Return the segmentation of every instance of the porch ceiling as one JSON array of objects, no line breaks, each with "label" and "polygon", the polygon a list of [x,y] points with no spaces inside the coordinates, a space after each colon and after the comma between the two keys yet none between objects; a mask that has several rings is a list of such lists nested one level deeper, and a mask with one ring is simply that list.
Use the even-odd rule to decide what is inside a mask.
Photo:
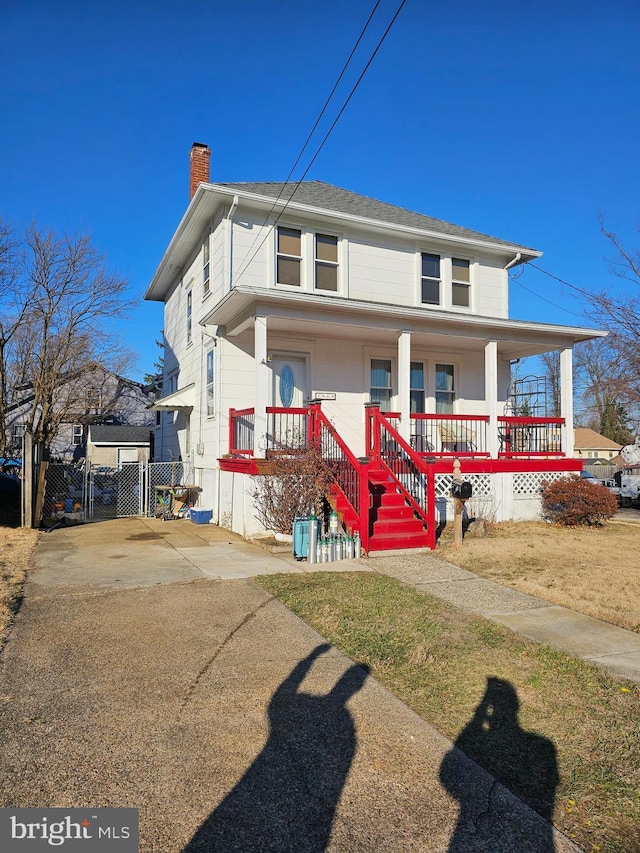
[{"label": "porch ceiling", "polygon": [[268,332],[293,333],[307,337],[358,340],[394,344],[402,331],[411,332],[413,346],[450,351],[481,351],[488,340],[497,340],[499,355],[505,359],[520,358],[570,346],[581,341],[604,336],[605,332],[590,329],[501,319],[434,310],[430,308],[411,308],[324,295],[275,291],[270,289],[240,286],[228,293],[201,322],[205,326],[220,326],[227,337],[234,337],[253,327],[256,316],[268,317]]}]

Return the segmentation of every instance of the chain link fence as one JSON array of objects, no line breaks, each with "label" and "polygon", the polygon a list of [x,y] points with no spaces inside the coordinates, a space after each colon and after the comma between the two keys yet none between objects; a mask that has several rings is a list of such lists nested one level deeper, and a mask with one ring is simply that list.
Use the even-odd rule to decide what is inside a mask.
[{"label": "chain link fence", "polygon": [[192,484],[193,472],[191,464],[178,462],[132,462],[122,464],[116,468],[79,463],[49,463],[44,471],[45,485],[42,515],[45,524],[65,518],[79,521],[105,519],[120,517],[164,515],[168,507],[163,506],[173,488],[182,485]]}]

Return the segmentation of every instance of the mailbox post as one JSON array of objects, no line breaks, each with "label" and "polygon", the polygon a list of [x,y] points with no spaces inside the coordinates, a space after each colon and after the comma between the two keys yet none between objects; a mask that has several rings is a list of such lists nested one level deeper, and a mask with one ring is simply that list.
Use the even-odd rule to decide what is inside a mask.
[{"label": "mailbox post", "polygon": [[472,495],[473,490],[470,481],[462,481],[460,461],[456,457],[453,464],[453,480],[451,488],[451,494],[454,499],[454,548],[462,548],[463,538],[462,521],[464,506],[466,502]]}]

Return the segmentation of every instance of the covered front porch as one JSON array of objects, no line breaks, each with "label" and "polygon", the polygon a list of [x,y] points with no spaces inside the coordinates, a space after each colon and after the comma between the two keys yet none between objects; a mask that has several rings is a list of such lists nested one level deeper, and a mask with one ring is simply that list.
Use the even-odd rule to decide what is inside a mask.
[{"label": "covered front porch", "polygon": [[[573,401],[572,350],[575,343],[599,334],[589,330],[435,310],[246,287],[233,289],[204,321],[205,331],[219,340],[225,367],[233,360],[238,379],[221,390],[219,412],[228,441],[220,443],[219,456],[261,457],[305,433],[306,406],[312,401],[321,400],[323,411],[356,456],[364,455],[365,404],[376,401],[415,453],[438,458],[461,456],[476,459],[557,459],[573,457]],[[560,352],[559,412],[532,411],[514,404],[510,392],[512,365],[523,358],[551,351]]]}]

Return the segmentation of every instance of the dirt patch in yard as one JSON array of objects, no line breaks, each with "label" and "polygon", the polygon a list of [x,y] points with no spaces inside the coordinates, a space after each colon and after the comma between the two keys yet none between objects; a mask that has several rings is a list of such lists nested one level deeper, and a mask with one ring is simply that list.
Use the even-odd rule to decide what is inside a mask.
[{"label": "dirt patch in yard", "polygon": [[12,620],[21,600],[23,586],[27,571],[30,567],[33,550],[39,535],[37,531],[17,528],[0,527],[0,650]]},{"label": "dirt patch in yard", "polygon": [[529,594],[640,633],[640,524],[611,522],[601,528],[565,528],[540,522],[490,524],[484,537],[466,536],[463,547],[457,551],[453,547],[450,531],[446,531],[439,543],[437,554],[447,560],[478,575]]}]

